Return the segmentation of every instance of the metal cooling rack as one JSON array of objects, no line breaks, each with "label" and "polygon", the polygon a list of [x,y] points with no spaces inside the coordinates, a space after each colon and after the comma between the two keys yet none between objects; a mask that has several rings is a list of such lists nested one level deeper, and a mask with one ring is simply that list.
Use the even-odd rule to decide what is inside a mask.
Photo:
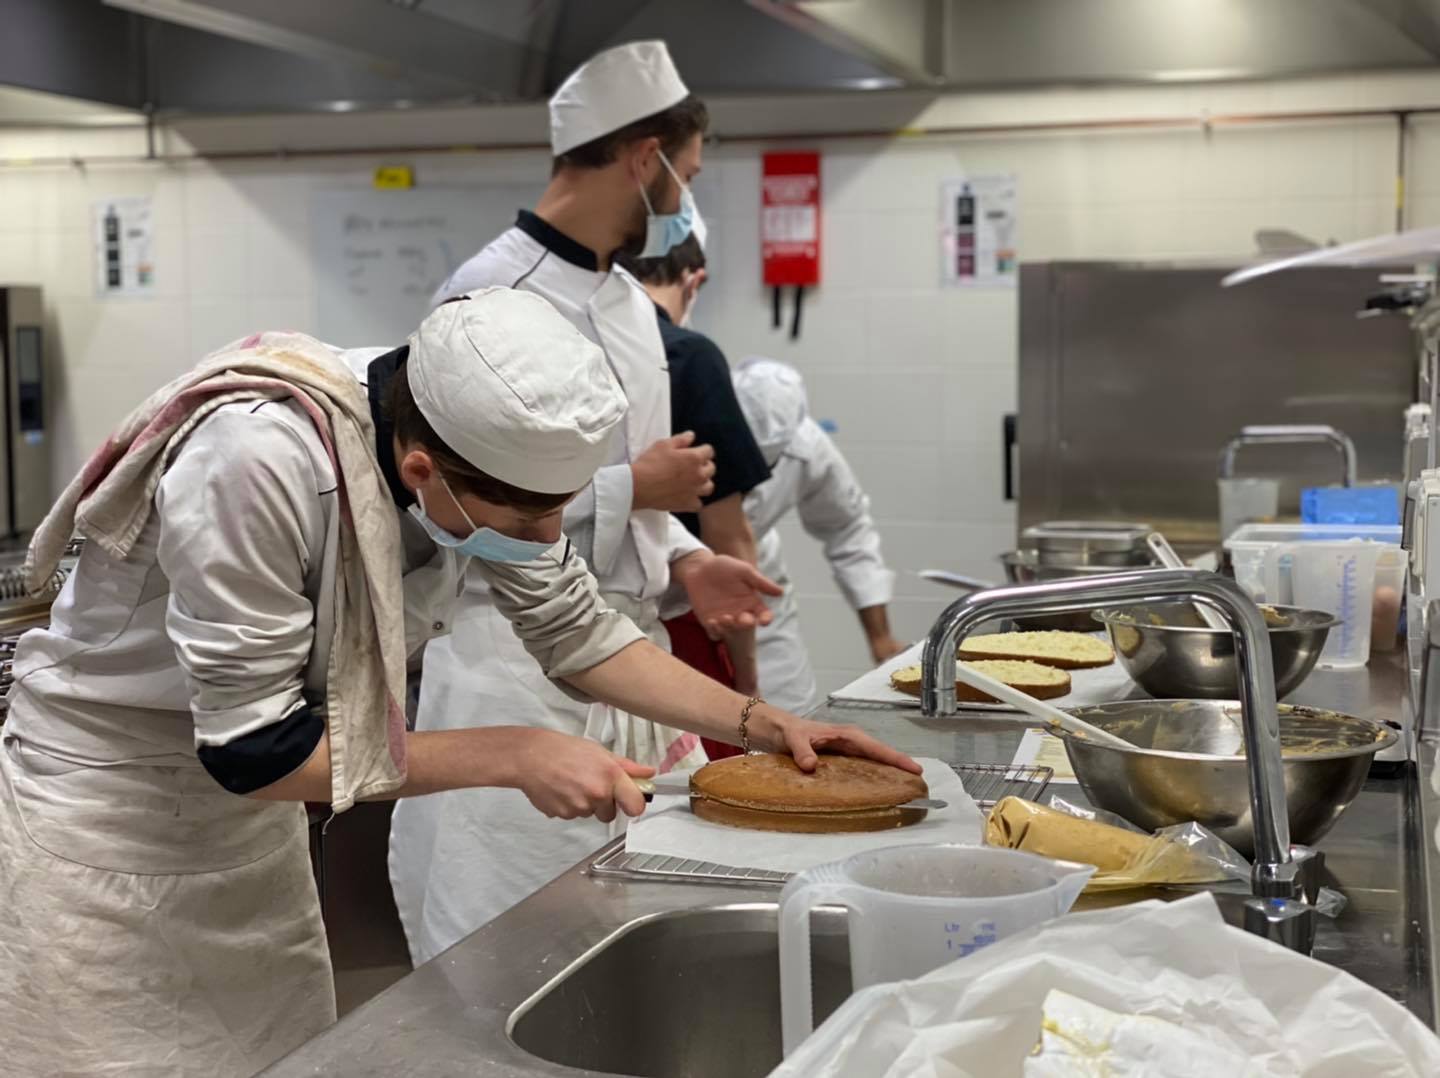
[{"label": "metal cooling rack", "polygon": [[[728,866],[699,860],[626,851],[623,836],[604,850],[590,863],[587,873],[597,878],[700,883],[712,885],[782,888],[791,874],[776,871]],[[1000,799],[1011,795],[1038,802],[1054,774],[1050,767],[1001,764],[962,764],[951,766],[981,809],[989,809]]]}]

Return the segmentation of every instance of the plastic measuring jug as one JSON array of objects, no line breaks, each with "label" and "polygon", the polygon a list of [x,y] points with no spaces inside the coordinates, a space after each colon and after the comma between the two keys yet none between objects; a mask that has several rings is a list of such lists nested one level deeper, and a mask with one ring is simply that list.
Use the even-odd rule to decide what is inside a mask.
[{"label": "plastic measuring jug", "polygon": [[1093,866],[1052,860],[1028,853],[982,846],[932,845],[881,848],[809,869],[792,878],[781,893],[779,914],[782,1026],[787,1056],[813,1031],[809,913],[817,905],[834,904],[846,906],[853,988],[917,977],[988,944],[1066,912],[1096,870]]},{"label": "plastic measuring jug", "polygon": [[[1267,595],[1271,602],[1289,602],[1298,607],[1324,611],[1339,618],[1342,623],[1330,631],[1318,662],[1321,668],[1344,669],[1363,667],[1369,658],[1376,569],[1385,545],[1359,539],[1344,541],[1313,541],[1279,544],[1266,553],[1265,571]],[[1284,588],[1282,576],[1288,562],[1289,586]]]},{"label": "plastic measuring jug", "polygon": [[1279,479],[1255,477],[1231,478],[1217,479],[1219,502],[1220,537],[1222,541],[1230,536],[1245,523],[1274,521],[1278,513],[1280,483]]}]

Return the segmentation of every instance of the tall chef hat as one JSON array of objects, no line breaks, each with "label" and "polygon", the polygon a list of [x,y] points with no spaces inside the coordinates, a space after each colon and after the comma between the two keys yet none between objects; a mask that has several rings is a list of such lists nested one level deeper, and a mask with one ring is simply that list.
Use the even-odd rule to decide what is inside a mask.
[{"label": "tall chef hat", "polygon": [[773,467],[792,440],[809,410],[803,380],[796,368],[780,361],[759,356],[746,358],[737,368],[733,379],[739,404],[767,463]]},{"label": "tall chef hat", "polygon": [[679,103],[690,93],[678,74],[663,40],[626,43],[601,52],[575,70],[549,100],[551,143],[555,157]]},{"label": "tall chef hat", "polygon": [[445,304],[433,311],[411,337],[406,376],[418,409],[445,443],[473,466],[513,486],[536,493],[568,494],[589,484],[595,471],[609,460],[611,438],[626,413],[626,400],[601,351],[539,295],[497,286]]}]

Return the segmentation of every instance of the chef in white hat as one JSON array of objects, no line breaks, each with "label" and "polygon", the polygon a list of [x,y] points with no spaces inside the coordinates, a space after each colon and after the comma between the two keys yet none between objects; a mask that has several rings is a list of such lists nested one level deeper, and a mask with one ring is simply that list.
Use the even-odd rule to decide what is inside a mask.
[{"label": "chef in white hat", "polygon": [[785,588],[784,595],[772,604],[774,620],[757,631],[757,655],[760,689],[767,700],[802,714],[820,702],[815,679],[800,630],[799,611],[784,559],[777,524],[793,510],[805,531],[821,543],[835,581],[858,618],[871,657],[877,665],[905,648],[891,633],[887,606],[893,595],[894,575],[883,560],[880,537],[869,511],[869,500],[835,442],[809,414],[804,382],[796,368],[771,358],[749,357],[737,367],[733,379],[738,400],[772,475],[745,496],[744,509],[755,533],[759,568]]},{"label": "chef in white hat", "polygon": [[[668,594],[678,600],[668,615],[690,606],[705,624],[715,594],[776,590],[750,564],[710,553],[671,513],[697,510],[713,488],[713,450],[672,429],[666,358],[652,302],[632,276],[611,264],[617,252],[659,257],[691,233],[696,215],[689,184],[700,169],[707,109],[686,89],[662,41],[641,41],[603,51],[570,75],[549,101],[553,173],[538,205],[457,270],[435,296],[436,303],[483,285],[504,285],[540,294],[601,348],[625,393],[629,409],[612,456],[565,512],[564,528],[593,569],[607,602],[628,614],[657,644],[667,644],[659,609]],[[521,798],[497,791],[465,791],[397,806],[392,823],[391,876],[398,908],[417,964],[447,948],[598,847],[614,830],[592,820],[563,826],[536,819]],[[583,735],[662,771],[704,763],[699,739],[619,710],[580,703],[556,691],[525,658],[481,580],[471,579],[453,635],[427,648],[416,728],[445,729],[472,721],[476,696],[505,701],[506,720]]]},{"label": "chef in white hat", "polygon": [[[333,804],[482,785],[512,788],[541,815],[610,817],[644,808],[631,777],[652,773],[590,741],[524,725],[480,724],[497,700],[470,700],[475,728],[406,734],[400,712],[406,653],[447,627],[464,556],[484,576],[535,666],[575,693],[657,701],[657,718],[734,740],[736,699],[646,642],[636,626],[604,604],[583,560],[560,534],[560,510],[605,459],[626,406],[600,351],[536,296],[497,288],[436,310],[403,349],[340,353],[302,334],[262,333],[221,350],[141,405],[103,446],[37,532],[31,558],[50,559],[77,525],[90,539],[45,628],[21,638],[0,759],[0,954],[0,1014],[6,1074],[253,1074],[335,1020],[333,981],[309,855],[304,800]],[[896,756],[864,737],[756,708],[747,732],[807,765],[820,741],[892,759]]]}]

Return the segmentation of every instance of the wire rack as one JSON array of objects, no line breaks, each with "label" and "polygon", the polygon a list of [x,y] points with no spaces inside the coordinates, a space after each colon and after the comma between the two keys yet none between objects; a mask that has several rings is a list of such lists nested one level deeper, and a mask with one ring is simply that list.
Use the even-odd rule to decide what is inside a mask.
[{"label": "wire rack", "polygon": [[[777,871],[729,866],[699,860],[660,855],[627,852],[622,837],[602,851],[590,864],[587,873],[597,878],[700,883],[712,885],[782,887],[791,875]],[[1016,796],[1035,801],[1043,794],[1054,774],[1050,767],[1000,764],[961,764],[952,766],[968,792],[982,809],[988,809],[1005,796]]]},{"label": "wire rack", "polygon": [[0,554],[0,605],[19,607],[41,602],[48,604],[58,595],[85,544],[85,540],[79,536],[70,540],[62,556],[60,567],[55,570],[40,590],[32,593],[27,586],[24,570],[25,555],[23,549]]}]

